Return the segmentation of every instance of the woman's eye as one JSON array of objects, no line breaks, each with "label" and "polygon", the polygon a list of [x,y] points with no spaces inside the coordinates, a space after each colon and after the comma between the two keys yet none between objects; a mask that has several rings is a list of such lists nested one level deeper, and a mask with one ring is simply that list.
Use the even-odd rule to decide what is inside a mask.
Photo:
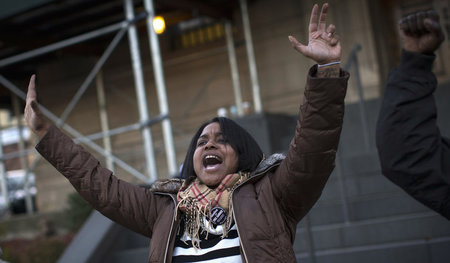
[{"label": "woman's eye", "polygon": [[197,147],[202,146],[206,144],[206,141],[200,141],[197,143]]},{"label": "woman's eye", "polygon": [[223,138],[221,138],[217,140],[220,144],[221,143],[225,144],[226,142],[227,141]]}]

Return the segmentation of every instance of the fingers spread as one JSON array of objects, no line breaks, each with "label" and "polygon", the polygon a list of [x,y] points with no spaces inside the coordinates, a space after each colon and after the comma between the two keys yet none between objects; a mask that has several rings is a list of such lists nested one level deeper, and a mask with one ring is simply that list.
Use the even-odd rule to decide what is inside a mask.
[{"label": "fingers spread", "polygon": [[325,31],[326,27],[326,17],[328,6],[328,4],[326,3],[324,4],[323,4],[320,16],[319,22],[319,26],[318,30],[321,31]]},{"label": "fingers spread", "polygon": [[292,36],[288,36],[288,38],[291,43],[293,47],[298,44],[299,44],[298,40],[294,37]]},{"label": "fingers spread", "polygon": [[302,45],[296,38],[292,36],[288,36],[288,38],[291,43],[292,47],[296,48],[294,47],[301,45]]},{"label": "fingers spread", "polygon": [[328,27],[326,32],[328,33],[328,37],[330,37],[331,38],[335,32],[336,30],[336,28],[334,24],[330,24]]},{"label": "fingers spread", "polygon": [[292,47],[298,51],[303,54],[305,54],[306,50],[307,49],[305,45],[301,44],[296,38],[292,36],[288,36],[288,38],[291,43]]},{"label": "fingers spread", "polygon": [[334,45],[338,44],[340,39],[338,35],[334,35],[334,36],[330,41],[330,45],[332,46],[336,46]]},{"label": "fingers spread", "polygon": [[318,30],[318,23],[317,25],[318,19],[318,6],[316,3],[313,7],[311,14],[309,28],[309,33],[314,32]]}]

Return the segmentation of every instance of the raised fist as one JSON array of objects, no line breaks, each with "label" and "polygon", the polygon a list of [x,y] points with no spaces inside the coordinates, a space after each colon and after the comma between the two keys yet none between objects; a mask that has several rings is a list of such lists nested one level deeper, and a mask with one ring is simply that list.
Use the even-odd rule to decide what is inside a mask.
[{"label": "raised fist", "polygon": [[431,53],[438,49],[444,39],[444,35],[439,22],[439,17],[436,11],[431,10],[429,11],[420,11],[402,18],[399,23],[400,31],[403,47],[406,51],[418,53]]}]

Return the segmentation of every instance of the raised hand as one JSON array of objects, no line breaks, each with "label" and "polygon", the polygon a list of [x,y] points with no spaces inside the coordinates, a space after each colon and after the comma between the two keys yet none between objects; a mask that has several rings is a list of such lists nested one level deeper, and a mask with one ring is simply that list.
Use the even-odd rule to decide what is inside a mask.
[{"label": "raised hand", "polygon": [[299,52],[305,56],[312,59],[319,64],[325,64],[333,62],[340,61],[341,57],[341,48],[339,38],[335,33],[336,28],[332,23],[326,28],[326,18],[328,7],[328,3],[325,3],[322,7],[320,17],[318,13],[319,8],[317,4],[314,5],[311,14],[309,26],[309,38],[308,45],[303,45],[292,36],[288,36],[293,47]]},{"label": "raised hand", "polygon": [[26,104],[24,112],[24,116],[27,126],[37,135],[41,138],[46,134],[50,126],[50,125],[45,118],[42,113],[38,105],[36,97],[37,97],[36,93],[35,82],[35,75],[32,75],[30,79],[26,100]]},{"label": "raised hand", "polygon": [[439,21],[439,17],[435,10],[425,11],[421,11],[410,15],[401,19],[399,23],[400,31],[403,47],[406,51],[420,53],[432,53],[437,49],[444,40],[444,36]]}]

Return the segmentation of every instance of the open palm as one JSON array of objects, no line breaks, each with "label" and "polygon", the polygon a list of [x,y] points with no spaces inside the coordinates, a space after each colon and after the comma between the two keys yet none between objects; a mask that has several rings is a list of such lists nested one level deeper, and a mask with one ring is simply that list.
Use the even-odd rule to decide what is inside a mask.
[{"label": "open palm", "polygon": [[42,113],[38,105],[35,84],[35,74],[30,79],[26,100],[26,104],[24,112],[24,116],[27,126],[36,134],[41,138],[45,135],[48,130],[50,125],[45,118]]},{"label": "open palm", "polygon": [[303,45],[293,37],[289,35],[289,39],[296,50],[305,56],[310,58],[320,64],[330,63],[331,62],[340,61],[341,57],[341,48],[338,36],[334,34],[336,28],[332,23],[326,28],[326,17],[328,6],[327,2],[323,5],[319,18],[318,11],[319,8],[317,4],[313,7],[310,19],[309,30],[309,38],[308,45]]}]

